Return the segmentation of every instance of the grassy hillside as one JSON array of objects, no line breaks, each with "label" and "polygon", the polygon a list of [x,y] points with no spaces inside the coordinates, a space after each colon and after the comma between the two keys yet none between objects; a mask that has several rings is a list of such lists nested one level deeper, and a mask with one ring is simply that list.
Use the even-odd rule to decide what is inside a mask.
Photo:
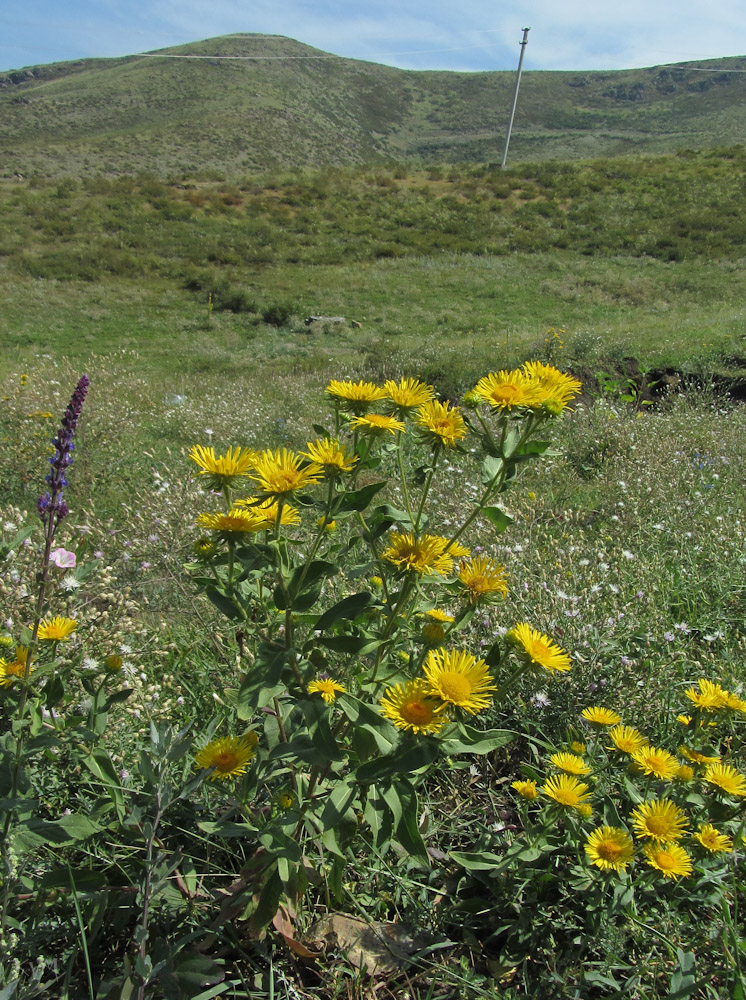
[{"label": "grassy hillside", "polygon": [[[0,146],[3,174],[82,175],[131,173],[144,170],[162,175],[215,170],[232,177],[281,165],[316,166],[389,160],[423,162],[495,161],[500,159],[514,72],[463,73],[407,71],[331,56],[286,38],[258,35],[218,38],[161,51],[160,55],[273,56],[263,60],[175,59],[136,56],[112,60],[85,60],[11,72],[0,76]],[[740,142],[746,128],[745,77],[746,57],[637,70],[606,72],[525,72],[511,153],[513,160],[567,159],[694,148]]]},{"label": "grassy hillside", "polygon": [[[746,151],[736,148],[682,154],[515,167],[506,172],[465,165],[411,172],[401,167],[277,172],[233,182],[186,179],[169,183],[152,176],[1,183],[0,205],[5,225],[0,241],[0,276],[4,299],[0,330],[0,369],[17,370],[37,354],[58,352],[89,366],[93,357],[124,350],[117,364],[137,368],[143,361],[172,379],[199,377],[206,371],[246,374],[261,362],[276,371],[323,370],[331,364],[368,367],[376,376],[410,365],[457,393],[484,368],[520,361],[553,328],[565,328],[565,351],[588,371],[634,356],[645,366],[741,374],[746,270],[743,257]],[[342,315],[359,323],[325,335],[302,324],[309,314]]]}]

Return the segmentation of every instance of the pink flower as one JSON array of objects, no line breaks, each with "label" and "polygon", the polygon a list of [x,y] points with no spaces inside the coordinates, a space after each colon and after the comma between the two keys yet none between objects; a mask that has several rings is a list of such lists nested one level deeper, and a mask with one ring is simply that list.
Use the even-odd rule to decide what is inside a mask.
[{"label": "pink flower", "polygon": [[74,552],[68,551],[61,547],[51,550],[50,557],[50,562],[59,568],[66,569],[73,569],[76,565],[76,556]]}]

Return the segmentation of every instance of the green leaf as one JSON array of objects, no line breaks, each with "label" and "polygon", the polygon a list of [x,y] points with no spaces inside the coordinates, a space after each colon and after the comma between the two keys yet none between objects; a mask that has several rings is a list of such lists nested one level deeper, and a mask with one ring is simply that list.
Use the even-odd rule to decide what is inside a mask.
[{"label": "green leaf", "polygon": [[208,598],[218,610],[228,618],[234,620],[243,618],[243,611],[234,598],[229,597],[222,593],[213,585],[206,588],[205,593]]},{"label": "green leaf", "polygon": [[312,743],[320,752],[326,756],[327,761],[341,761],[343,757],[329,723],[329,715],[326,704],[321,698],[317,697],[301,703],[301,708],[305,717]]},{"label": "green leaf", "polygon": [[76,892],[82,893],[95,891],[107,884],[107,876],[101,872],[84,869],[72,870],[67,867],[54,869],[43,874],[39,882],[40,888],[47,890],[60,888],[69,889],[70,885],[71,873]]},{"label": "green leaf", "polygon": [[489,506],[482,508],[482,513],[496,528],[499,534],[503,532],[514,522],[514,518],[497,506]]},{"label": "green leaf", "polygon": [[[269,761],[283,760],[287,758],[295,758],[308,764],[323,768],[328,763],[329,759],[325,752],[317,747],[309,736],[305,734],[299,734],[291,739],[277,744],[270,752],[268,756]],[[341,759],[337,751],[337,760]]]},{"label": "green leaf", "polygon": [[503,462],[502,458],[491,456],[487,456],[482,464],[481,473],[481,480],[484,485],[492,483],[499,475],[503,467]]},{"label": "green leaf", "polygon": [[364,783],[375,781],[397,774],[410,774],[417,770],[430,764],[440,755],[440,744],[436,741],[425,737],[401,751],[366,762],[356,769],[355,776],[359,782]]},{"label": "green leaf", "polygon": [[271,696],[272,689],[276,688],[281,680],[289,650],[268,642],[261,642],[258,647],[256,659],[246,678],[242,683],[238,693],[237,710],[242,718],[250,718],[244,713],[249,709],[256,709],[263,700],[263,696]]},{"label": "green leaf", "polygon": [[208,835],[222,837],[227,839],[237,837],[246,838],[255,832],[250,827],[243,823],[236,823],[229,821],[201,821],[197,823],[197,827]]},{"label": "green leaf", "polygon": [[443,740],[443,749],[446,754],[452,754],[469,753],[479,755],[487,754],[494,750],[507,745],[514,739],[516,734],[512,731],[496,729],[483,731],[461,724],[459,728],[459,734],[457,738]]},{"label": "green leaf", "polygon": [[485,871],[494,869],[503,862],[504,858],[488,851],[472,852],[448,851],[448,856],[459,865],[469,871]]},{"label": "green leaf", "polygon": [[343,845],[344,841],[353,835],[357,825],[354,811],[352,807],[357,795],[357,788],[352,778],[336,783],[325,803],[320,819],[320,825],[322,829],[322,840],[327,849],[341,857],[344,857]]},{"label": "green leaf", "polygon": [[353,620],[373,602],[373,594],[369,592],[362,592],[346,597],[323,613],[316,622],[314,628],[320,631],[324,631],[339,620]]},{"label": "green leaf", "polygon": [[400,779],[397,783],[397,794],[401,804],[402,813],[401,818],[396,827],[395,836],[411,857],[421,861],[424,865],[429,866],[429,856],[418,827],[418,804],[417,793],[409,781]]},{"label": "green leaf", "polygon": [[337,564],[322,560],[315,560],[310,563],[296,567],[284,588],[279,587],[275,590],[274,601],[279,610],[284,610],[288,608],[299,611],[305,611],[313,605],[318,598],[323,580],[334,575],[338,572]]},{"label": "green leaf", "polygon": [[54,822],[33,818],[20,822],[16,828],[14,840],[19,847],[31,850],[41,847],[56,848],[82,842],[102,830],[101,826],[86,816],[78,814],[69,814]]},{"label": "green leaf", "polygon": [[362,730],[369,734],[381,754],[388,754],[397,743],[399,738],[398,732],[391,722],[383,717],[373,708],[348,693],[343,693],[337,697],[337,703],[348,719],[353,724],[354,730]]},{"label": "green leaf", "polygon": [[368,644],[370,640],[365,637],[357,636],[342,635],[340,636],[326,636],[318,638],[318,643],[331,650],[337,652],[351,654],[359,654]]},{"label": "green leaf", "polygon": [[375,495],[386,485],[386,480],[372,483],[353,491],[341,495],[335,502],[332,509],[332,514],[350,511],[362,511],[366,509]]},{"label": "green leaf", "polygon": [[295,862],[301,861],[302,851],[300,844],[279,827],[270,826],[264,828],[258,835],[259,842],[273,858],[283,858]]}]

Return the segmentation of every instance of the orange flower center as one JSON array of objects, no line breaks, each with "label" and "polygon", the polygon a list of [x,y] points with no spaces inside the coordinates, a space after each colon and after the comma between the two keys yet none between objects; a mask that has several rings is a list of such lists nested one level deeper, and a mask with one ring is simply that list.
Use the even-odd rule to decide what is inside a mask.
[{"label": "orange flower center", "polygon": [[214,766],[221,772],[227,772],[232,770],[238,765],[239,761],[237,755],[232,750],[224,750],[217,755]]},{"label": "orange flower center", "polygon": [[664,816],[657,815],[653,815],[646,818],[646,825],[649,832],[655,836],[663,836],[670,831],[671,824],[669,822]]},{"label": "orange flower center", "polygon": [[434,714],[431,706],[424,700],[412,700],[402,705],[400,709],[401,716],[408,724],[419,726],[424,726],[431,722]]},{"label": "orange flower center", "polygon": [[597,854],[604,860],[612,862],[616,861],[622,852],[623,849],[621,845],[612,840],[606,840],[597,845]]}]

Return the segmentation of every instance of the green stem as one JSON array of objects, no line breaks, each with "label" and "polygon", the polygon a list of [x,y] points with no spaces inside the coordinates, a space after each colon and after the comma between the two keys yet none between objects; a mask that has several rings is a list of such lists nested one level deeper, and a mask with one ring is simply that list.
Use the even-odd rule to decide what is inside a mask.
[{"label": "green stem", "polygon": [[426,479],[417,514],[415,524],[415,532],[419,532],[420,523],[433,478],[442,449],[441,447],[436,445],[433,450],[433,460]]},{"label": "green stem", "polygon": [[409,519],[414,531],[418,531],[415,521],[412,516],[412,511],[406,476],[403,463],[402,445],[403,439],[403,431],[397,432],[397,459],[400,477],[404,495],[406,509]]}]

